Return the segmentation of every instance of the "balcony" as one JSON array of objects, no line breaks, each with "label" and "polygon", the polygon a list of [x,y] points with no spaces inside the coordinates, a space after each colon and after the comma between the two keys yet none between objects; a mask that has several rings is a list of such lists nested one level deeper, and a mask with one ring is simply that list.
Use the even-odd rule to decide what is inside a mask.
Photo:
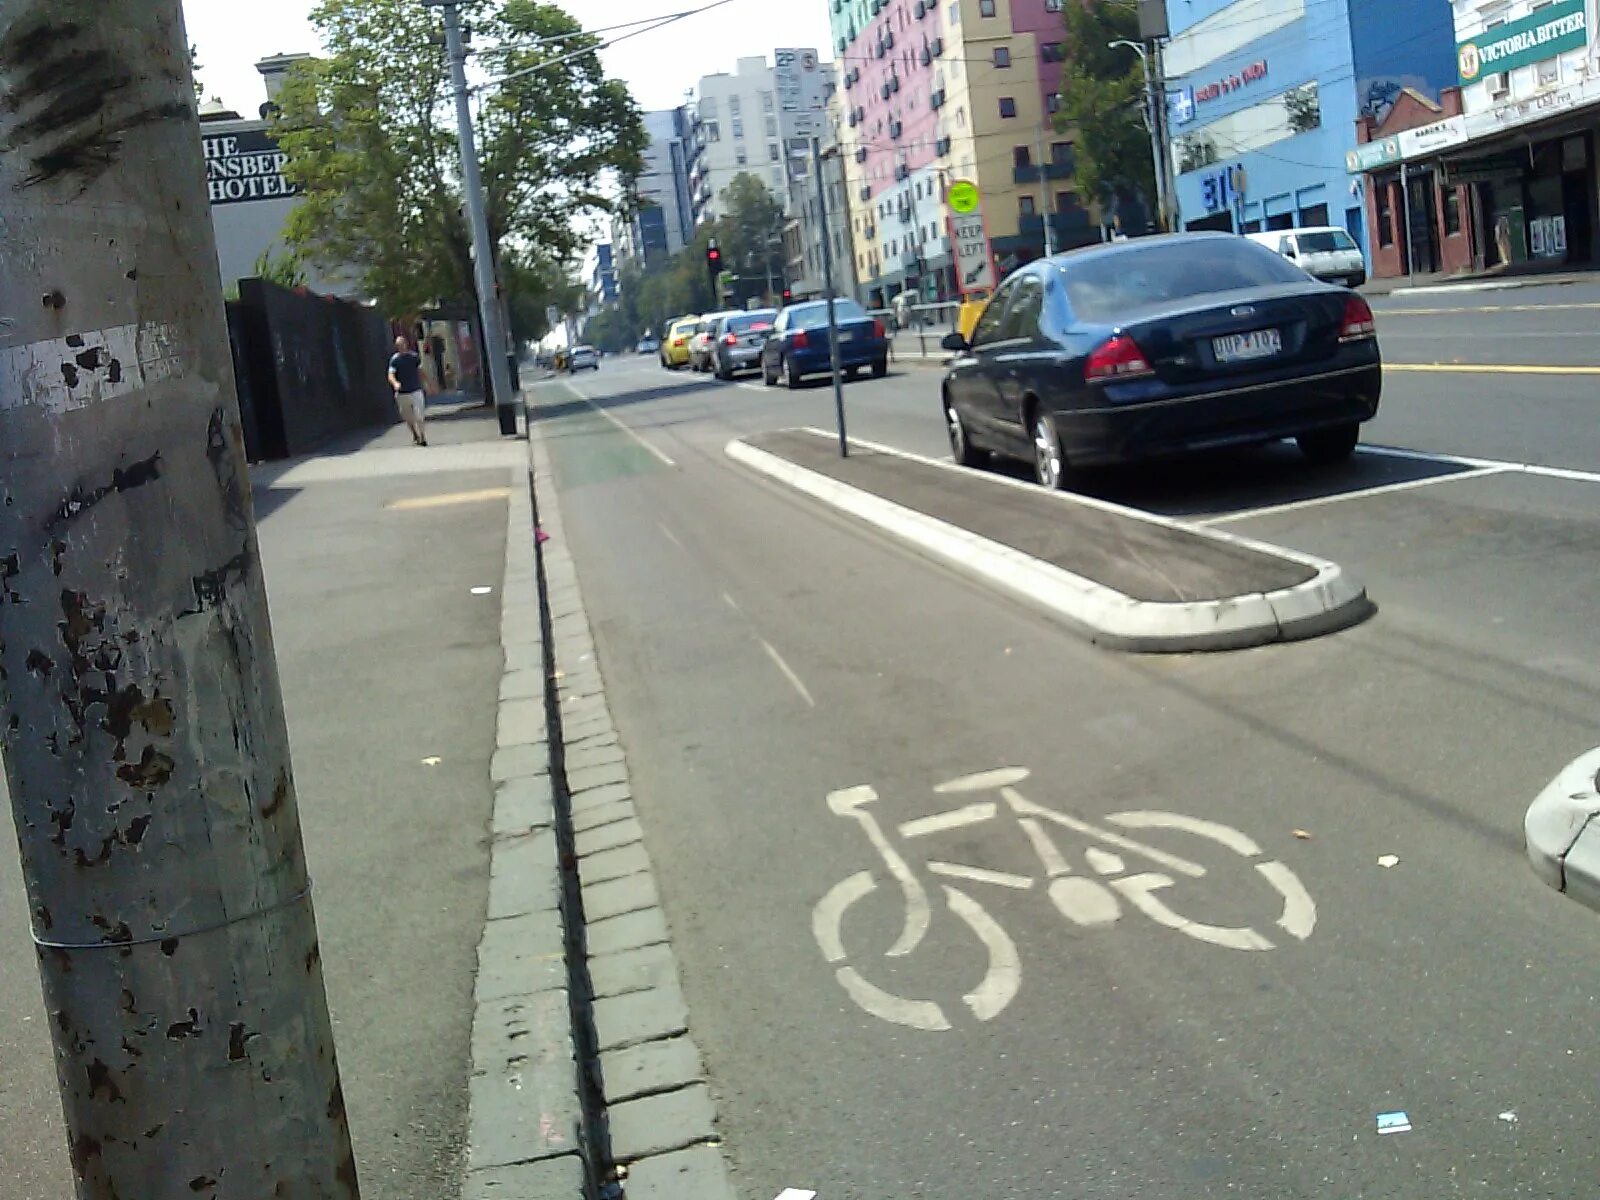
[{"label": "balcony", "polygon": [[929,102],[931,108],[936,110],[942,107],[946,101],[946,93],[944,89],[940,89],[930,93]]},{"label": "balcony", "polygon": [[903,135],[903,123],[898,121],[890,121],[888,128],[889,136],[893,139],[897,140]]},{"label": "balcony", "polygon": [[[1050,180],[1072,180],[1075,176],[1074,165],[1070,162],[1059,163],[1053,162],[1044,167],[1042,173],[1044,178]],[[1018,184],[1037,184],[1041,178],[1041,169],[1036,163],[1028,166],[1017,166],[1013,168],[1013,183]]]}]

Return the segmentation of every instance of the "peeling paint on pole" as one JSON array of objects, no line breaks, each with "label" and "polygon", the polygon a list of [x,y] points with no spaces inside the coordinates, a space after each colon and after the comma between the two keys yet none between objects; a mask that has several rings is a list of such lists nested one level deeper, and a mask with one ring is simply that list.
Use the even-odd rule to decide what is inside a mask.
[{"label": "peeling paint on pole", "polygon": [[0,731],[80,1197],[134,1199],[194,1195],[354,1200],[358,1188],[335,1059],[254,528],[178,0],[0,0]]}]

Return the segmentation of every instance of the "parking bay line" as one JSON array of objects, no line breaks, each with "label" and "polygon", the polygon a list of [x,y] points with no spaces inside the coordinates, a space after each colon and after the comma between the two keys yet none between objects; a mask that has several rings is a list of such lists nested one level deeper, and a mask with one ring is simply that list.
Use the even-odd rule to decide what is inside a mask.
[{"label": "parking bay line", "polygon": [[1397,363],[1385,362],[1382,369],[1386,372],[1419,373],[1514,374],[1549,375],[1600,375],[1600,365],[1557,366],[1532,364],[1509,364]]},{"label": "parking bay line", "polygon": [[1442,475],[1375,486],[1329,496],[1316,497],[1219,515],[1198,520],[1196,524],[1210,526],[1323,506],[1341,502],[1418,489],[1447,482],[1516,472],[1517,468],[1506,465],[1477,467]]},{"label": "parking bay line", "polygon": [[760,643],[769,657],[809,707],[816,708],[816,703],[803,682],[771,643],[761,637]]}]

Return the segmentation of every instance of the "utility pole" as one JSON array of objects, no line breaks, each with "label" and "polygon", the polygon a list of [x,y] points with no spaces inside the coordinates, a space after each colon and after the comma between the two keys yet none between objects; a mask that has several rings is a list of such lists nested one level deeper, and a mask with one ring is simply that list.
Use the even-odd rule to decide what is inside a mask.
[{"label": "utility pole", "polygon": [[336,1063],[244,455],[180,0],[6,0],[0,7],[0,186],[7,230],[0,240],[0,734],[63,1104],[76,1192],[82,1200],[158,1200],[219,1194],[355,1200],[359,1192]]},{"label": "utility pole", "polygon": [[475,281],[485,340],[484,351],[502,434],[517,434],[517,399],[510,375],[508,356],[511,352],[496,290],[495,271],[465,71],[466,54],[461,29],[457,0],[421,0],[422,6],[442,9],[447,51],[452,80],[462,164],[462,181],[473,248]]},{"label": "utility pole", "polygon": [[1040,209],[1043,220],[1044,255],[1051,258],[1055,253],[1054,237],[1050,219],[1049,186],[1044,151],[1043,130],[1036,130],[1035,150],[1040,183]]},{"label": "utility pole", "polygon": [[1170,233],[1175,223],[1171,201],[1170,155],[1166,146],[1167,121],[1164,80],[1161,76],[1160,41],[1152,36],[1147,43],[1121,39],[1108,42],[1108,48],[1125,47],[1134,50],[1141,59],[1146,87],[1145,122],[1150,137],[1159,224]]},{"label": "utility pole", "polygon": [[[849,454],[842,386],[842,375],[840,367],[836,302],[826,188],[820,137],[812,136],[812,156],[817,182],[824,282],[826,290],[832,378],[840,456],[846,458]],[[829,153],[838,154],[836,143]]]}]

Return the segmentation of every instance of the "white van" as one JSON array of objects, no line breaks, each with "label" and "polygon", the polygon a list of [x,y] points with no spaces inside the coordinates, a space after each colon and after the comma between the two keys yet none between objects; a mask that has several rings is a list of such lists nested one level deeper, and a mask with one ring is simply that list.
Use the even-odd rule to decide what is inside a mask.
[{"label": "white van", "polygon": [[1279,230],[1247,234],[1249,238],[1282,255],[1316,278],[1355,287],[1367,280],[1366,264],[1359,246],[1345,229],[1329,226]]}]

